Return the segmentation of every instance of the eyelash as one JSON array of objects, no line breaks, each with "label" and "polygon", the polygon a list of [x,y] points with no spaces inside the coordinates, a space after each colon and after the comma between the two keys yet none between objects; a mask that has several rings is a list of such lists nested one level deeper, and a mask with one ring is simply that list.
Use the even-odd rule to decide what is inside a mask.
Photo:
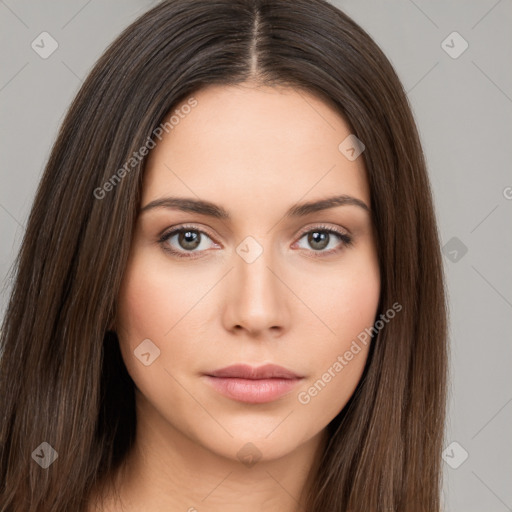
[{"label": "eyelash", "polygon": [[[352,237],[334,228],[320,225],[301,233],[298,240],[313,232],[325,232],[337,236],[341,241],[340,247],[326,251],[318,251],[310,250],[314,253],[314,257],[323,257],[340,252],[344,247],[348,247],[352,245],[353,241]],[[192,255],[196,252],[200,253],[201,251],[178,251],[170,248],[166,243],[173,235],[186,231],[191,231],[206,235],[208,238],[213,239],[210,235],[204,231],[193,226],[186,225],[182,225],[163,234],[158,240],[158,242],[165,251],[179,258],[196,258]]]}]

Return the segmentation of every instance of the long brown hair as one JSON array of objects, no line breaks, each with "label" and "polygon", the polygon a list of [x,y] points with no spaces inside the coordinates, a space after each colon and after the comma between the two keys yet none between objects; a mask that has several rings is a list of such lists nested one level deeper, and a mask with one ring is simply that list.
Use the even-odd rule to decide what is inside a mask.
[{"label": "long brown hair", "polygon": [[[98,61],[70,107],[53,148],[35,198],[13,275],[13,290],[3,324],[0,349],[0,512],[84,511],[94,487],[109,480],[122,463],[135,438],[134,385],[122,361],[116,335],[109,330],[138,212],[145,158],[126,167],[134,153],[154,139],[154,131],[177,104],[208,84],[237,84],[248,80],[267,85],[283,85],[311,92],[337,109],[366,148],[363,156],[371,193],[371,206],[376,232],[381,275],[380,315],[398,301],[403,311],[373,339],[363,375],[347,406],[328,426],[329,437],[318,466],[310,475],[306,505],[307,512],[362,511],[439,512],[447,377],[446,312],[443,274],[436,223],[424,156],[407,97],[391,64],[369,35],[345,14],[323,0],[167,0],[144,14],[117,38]],[[48,468],[42,468],[35,457],[51,457],[51,450],[46,443],[59,455]],[[123,178],[105,186],[115,173]]]}]

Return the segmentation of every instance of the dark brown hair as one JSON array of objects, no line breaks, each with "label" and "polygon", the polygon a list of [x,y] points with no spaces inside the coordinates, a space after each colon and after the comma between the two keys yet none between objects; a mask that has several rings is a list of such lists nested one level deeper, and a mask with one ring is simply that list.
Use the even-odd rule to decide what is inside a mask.
[{"label": "dark brown hair", "polygon": [[[380,315],[398,301],[404,308],[372,341],[363,376],[345,409],[328,426],[329,440],[316,469],[311,471],[305,504],[308,512],[362,511],[439,512],[447,376],[446,309],[439,241],[426,167],[415,124],[404,90],[390,63],[368,34],[344,13],[322,0],[165,0],[134,22],[113,42],[88,76],[65,118],[38,189],[13,274],[14,284],[1,335],[0,388],[0,512],[84,511],[93,488],[108,481],[122,463],[135,438],[134,386],[121,358],[116,335],[109,331],[138,213],[145,158],[138,162],[100,199],[96,191],[141,148],[173,107],[208,84],[237,84],[247,81],[268,85],[283,85],[310,92],[335,107],[366,147],[363,156],[369,182],[381,276]],[[56,450],[59,456],[46,470],[34,462],[32,452],[44,441]]]}]

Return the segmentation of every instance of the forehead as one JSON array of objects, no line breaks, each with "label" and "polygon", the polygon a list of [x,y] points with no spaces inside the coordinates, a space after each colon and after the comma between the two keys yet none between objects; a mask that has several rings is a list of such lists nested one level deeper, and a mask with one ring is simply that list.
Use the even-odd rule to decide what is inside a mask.
[{"label": "forehead", "polygon": [[355,196],[369,203],[369,191],[362,157],[350,162],[337,147],[350,135],[350,128],[341,115],[318,97],[301,90],[279,87],[259,87],[244,84],[236,86],[209,86],[192,95],[196,102],[194,108],[184,108],[189,98],[174,107],[167,118],[174,114],[172,126],[149,154],[144,178],[143,203],[164,195],[195,195],[211,200],[231,194],[230,202],[243,198],[265,199],[267,205],[273,202],[294,202],[307,195],[306,199],[336,192]]}]

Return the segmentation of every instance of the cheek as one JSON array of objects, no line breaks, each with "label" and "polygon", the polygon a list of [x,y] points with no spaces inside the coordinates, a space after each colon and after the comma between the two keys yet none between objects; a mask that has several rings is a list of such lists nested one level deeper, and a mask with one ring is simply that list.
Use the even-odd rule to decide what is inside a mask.
[{"label": "cheek", "polygon": [[[172,335],[174,326],[185,313],[182,304],[192,302],[186,298],[192,287],[183,286],[183,282],[174,278],[167,272],[163,271],[157,262],[146,257],[141,249],[138,255],[131,259],[125,271],[121,288],[118,297],[118,305],[116,321],[116,326],[124,361],[135,382],[139,378],[146,378],[146,375],[151,374],[158,368],[163,369],[162,364],[166,356],[165,343]],[[147,367],[141,364],[134,353],[143,341],[149,339],[160,351],[156,364],[152,364]],[[184,345],[178,345],[174,349],[173,357],[179,358],[179,347]]]},{"label": "cheek", "polygon": [[317,424],[327,424],[342,410],[352,395],[360,380],[368,355],[371,339],[371,329],[374,325],[380,296],[380,277],[377,260],[371,251],[346,260],[346,264],[334,273],[330,270],[329,281],[317,273],[314,281],[318,284],[324,283],[323,291],[316,290],[308,295],[311,309],[317,308],[318,316],[329,329],[322,341],[316,343],[314,351],[308,351],[311,355],[311,367],[315,371],[298,391],[297,398],[298,403],[315,418]]},{"label": "cheek", "polygon": [[[368,347],[360,344],[356,350],[354,345],[348,350],[340,349],[318,365],[318,373],[298,390],[297,397],[298,407],[302,408],[302,413],[305,417],[314,418],[309,435],[318,431],[332,421],[343,409],[353,394],[360,380],[368,354]],[[350,353],[350,360],[345,356]]]},{"label": "cheek", "polygon": [[[126,268],[118,298],[118,306],[116,322],[121,353],[127,370],[144,399],[142,403],[150,402],[156,410],[165,411],[171,419],[173,414],[169,410],[169,397],[172,396],[173,410],[181,411],[187,408],[193,409],[189,396],[181,391],[181,387],[173,377],[175,375],[181,380],[175,369],[182,371],[188,367],[195,348],[193,343],[187,337],[187,332],[192,330],[187,313],[198,300],[198,291],[192,286],[193,276],[172,272],[162,263],[161,258],[156,257],[143,249],[139,249]],[[144,365],[142,354],[150,352],[148,365]]]},{"label": "cheek", "polygon": [[134,341],[148,338],[162,341],[173,327],[186,312],[185,305],[194,303],[197,299],[197,293],[194,289],[194,276],[186,275],[175,270],[171,272],[163,257],[157,254],[153,254],[151,249],[139,248],[127,266],[118,298],[118,313],[116,321],[124,334]]},{"label": "cheek", "polygon": [[[317,324],[322,328],[322,332],[331,346],[343,347],[344,343],[354,337],[374,322],[380,296],[380,276],[378,262],[372,247],[364,247],[357,251],[348,251],[336,266],[327,265],[323,266],[317,265],[314,271],[307,267],[296,270],[294,279],[295,283],[294,290],[304,303],[314,314],[318,320]],[[308,315],[312,324],[315,317]]]}]

